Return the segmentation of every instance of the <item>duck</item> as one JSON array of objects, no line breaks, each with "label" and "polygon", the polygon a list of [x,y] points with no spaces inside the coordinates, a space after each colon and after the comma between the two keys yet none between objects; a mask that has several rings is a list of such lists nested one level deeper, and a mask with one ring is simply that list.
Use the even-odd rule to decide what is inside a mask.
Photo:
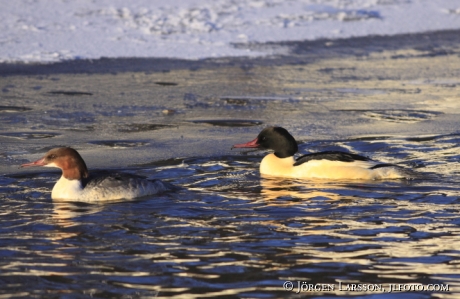
[{"label": "duck", "polygon": [[417,178],[420,176],[416,172],[406,168],[392,164],[375,161],[367,157],[352,153],[337,151],[328,151],[306,154],[294,159],[294,155],[298,152],[298,146],[296,140],[286,129],[276,126],[272,126],[263,129],[254,140],[246,143],[232,145],[232,148],[253,148],[274,151],[263,158],[260,164],[260,172],[262,175],[306,179],[352,179],[369,180],[392,179],[410,179]]},{"label": "duck", "polygon": [[127,199],[132,199],[145,196],[158,194],[175,189],[174,185],[158,180],[149,180],[144,177],[132,174],[108,172],[90,175],[87,166],[80,154],[74,149],[70,147],[51,148],[41,159],[33,162],[23,164],[19,167],[33,167],[40,166],[61,168],[62,174],[60,178],[53,187],[51,194],[52,199],[93,202]]}]

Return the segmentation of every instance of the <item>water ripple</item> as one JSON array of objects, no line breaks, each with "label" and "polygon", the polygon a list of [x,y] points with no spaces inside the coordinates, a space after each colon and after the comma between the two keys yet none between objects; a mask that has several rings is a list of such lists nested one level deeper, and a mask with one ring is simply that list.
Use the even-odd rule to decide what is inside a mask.
[{"label": "water ripple", "polygon": [[[457,143],[458,135],[406,139],[405,147],[399,137],[361,138],[338,141],[334,146],[349,148],[378,155],[378,148],[384,147],[391,153],[403,151],[402,157],[425,160],[421,170],[436,173],[437,180],[367,182],[281,179],[260,177],[257,170],[261,155],[241,155],[200,158],[175,159],[135,166],[142,173],[164,179],[185,187],[176,193],[130,201],[102,205],[50,201],[49,191],[58,175],[53,173],[3,176],[0,180],[9,186],[2,187],[2,216],[0,220],[0,255],[2,259],[0,278],[4,291],[13,296],[61,296],[66,293],[97,297],[224,297],[258,297],[271,298],[294,295],[283,290],[283,281],[350,285],[358,281],[379,285],[388,292],[390,286],[404,283],[449,284],[450,290],[460,286],[457,268],[460,255],[456,245],[459,240],[460,191],[457,178],[444,176],[443,166],[437,163],[459,158],[459,153],[444,154],[446,147]],[[344,296],[348,292],[336,289],[311,294]],[[450,296],[450,292],[432,291],[418,294]],[[416,153],[420,148],[430,148],[430,155]],[[363,296],[386,293],[354,292]]]}]

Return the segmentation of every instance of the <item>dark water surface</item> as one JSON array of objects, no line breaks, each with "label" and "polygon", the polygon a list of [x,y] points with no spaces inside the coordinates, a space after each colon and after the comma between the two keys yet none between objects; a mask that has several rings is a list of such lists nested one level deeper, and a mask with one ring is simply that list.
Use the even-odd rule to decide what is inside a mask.
[{"label": "dark water surface", "polygon": [[[316,60],[310,63],[272,66],[238,66],[210,69],[174,70],[159,73],[69,74],[0,77],[1,96],[0,115],[0,205],[0,298],[291,298],[320,296],[367,298],[458,298],[460,294],[460,109],[460,58],[456,49],[442,55],[429,55],[429,51],[404,49],[345,59]],[[299,140],[301,153],[329,150],[341,150],[359,153],[381,161],[416,169],[427,177],[419,180],[366,181],[293,180],[261,177],[257,169],[264,152],[230,151],[231,145],[252,140],[263,127],[276,124],[284,126]],[[63,145],[73,146],[80,151],[90,169],[110,168],[162,179],[181,187],[181,191],[134,200],[96,204],[51,201],[50,192],[60,173],[49,169],[16,169],[20,164],[38,158],[50,148]]]},{"label": "dark water surface", "polygon": [[[17,297],[67,298],[94,297],[98,298],[201,297],[224,297],[232,294],[237,297],[264,298],[289,297],[297,294],[299,282],[315,285],[315,290],[302,288],[302,295],[370,295],[385,298],[406,298],[412,294],[419,298],[429,298],[432,294],[459,295],[460,226],[460,179],[451,176],[437,175],[426,180],[412,181],[359,182],[351,181],[309,181],[260,178],[257,169],[260,156],[221,156],[223,157],[182,159],[178,164],[147,168],[139,167],[131,171],[165,179],[185,187],[182,191],[133,201],[101,204],[51,202],[49,192],[59,175],[55,173],[12,175],[2,178],[1,255],[1,277],[2,293]],[[443,150],[431,141],[408,142],[410,146],[428,149],[435,157]],[[373,147],[373,142],[344,141],[343,144],[362,151]],[[460,136],[448,136],[439,141],[458,145]],[[429,288],[425,291],[402,292],[416,283],[418,288]],[[291,292],[284,291],[283,283],[291,281],[295,287]],[[355,285],[372,288],[376,291],[359,291]],[[424,165],[433,166],[438,162],[429,159]],[[460,159],[459,153],[448,159]],[[389,151],[396,151],[399,147],[391,147]]]}]

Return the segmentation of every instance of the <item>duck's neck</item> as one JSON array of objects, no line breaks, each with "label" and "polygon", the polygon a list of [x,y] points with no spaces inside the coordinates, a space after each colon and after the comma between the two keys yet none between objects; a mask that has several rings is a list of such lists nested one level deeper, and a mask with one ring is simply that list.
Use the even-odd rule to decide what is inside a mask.
[{"label": "duck's neck", "polygon": [[293,175],[293,165],[295,161],[293,155],[285,158],[278,158],[275,154],[271,153],[264,157],[260,165],[260,172],[261,174],[277,176],[289,176]]},{"label": "duck's neck", "polygon": [[52,199],[76,199],[80,197],[83,191],[82,184],[81,180],[75,179],[67,179],[63,174],[59,180],[58,180],[53,188],[52,193],[51,195]]},{"label": "duck's neck", "polygon": [[63,172],[62,176],[68,179],[69,180],[80,180],[88,177],[88,171],[86,167],[87,166],[81,165],[83,166],[77,166],[73,165],[72,167],[64,168],[63,167]]}]

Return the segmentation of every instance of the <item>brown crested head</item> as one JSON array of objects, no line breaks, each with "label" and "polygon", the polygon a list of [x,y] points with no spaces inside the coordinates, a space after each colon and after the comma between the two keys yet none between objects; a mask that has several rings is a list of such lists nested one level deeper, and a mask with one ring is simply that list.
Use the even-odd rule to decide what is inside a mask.
[{"label": "brown crested head", "polygon": [[52,149],[46,153],[44,157],[34,162],[28,163],[21,165],[21,167],[41,166],[50,167],[55,167],[60,168],[63,172],[64,177],[70,180],[86,178],[88,177],[88,170],[84,161],[78,152],[72,148],[68,147],[61,147]]}]

